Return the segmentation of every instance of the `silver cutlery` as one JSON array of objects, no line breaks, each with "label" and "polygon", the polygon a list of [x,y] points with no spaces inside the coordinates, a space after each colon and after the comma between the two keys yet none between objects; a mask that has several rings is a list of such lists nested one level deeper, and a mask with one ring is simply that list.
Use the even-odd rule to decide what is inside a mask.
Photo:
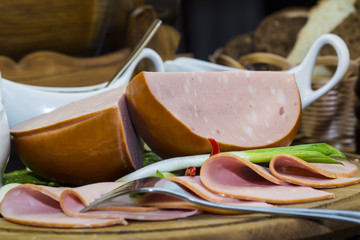
[{"label": "silver cutlery", "polygon": [[281,207],[260,207],[238,206],[214,203],[200,199],[192,195],[175,183],[167,179],[155,177],[149,177],[131,181],[103,195],[86,207],[81,210],[81,212],[85,212],[110,201],[114,201],[116,197],[140,193],[160,193],[170,195],[192,203],[201,207],[224,210],[254,213],[261,213],[291,216],[306,218],[310,218],[323,219],[356,223],[360,224],[360,212],[356,211],[346,210],[320,209],[293,208]]}]

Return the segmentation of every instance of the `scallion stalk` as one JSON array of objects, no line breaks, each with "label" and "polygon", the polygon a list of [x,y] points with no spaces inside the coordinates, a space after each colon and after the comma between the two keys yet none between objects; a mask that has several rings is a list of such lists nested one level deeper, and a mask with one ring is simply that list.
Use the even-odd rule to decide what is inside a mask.
[{"label": "scallion stalk", "polygon": [[344,159],[348,159],[347,158],[342,152],[331,146],[325,143],[315,143],[311,144],[306,144],[290,146],[286,147],[268,148],[257,149],[242,151],[240,152],[244,152],[248,154],[253,153],[274,153],[279,152],[282,154],[291,154],[291,152],[312,151],[322,153],[322,154],[331,158],[334,157],[339,157]]},{"label": "scallion stalk", "polygon": [[[327,144],[323,143],[316,143],[314,144],[308,144],[291,146],[287,147],[269,148],[228,152],[241,157],[253,163],[268,163],[275,156],[279,154],[289,154],[297,157],[305,161],[315,163],[322,163],[343,164],[332,157],[338,157],[346,159],[346,156],[338,150]],[[200,155],[177,157],[168,159],[153,163],[129,174],[117,180],[118,181],[129,181],[145,177],[156,174],[157,171],[164,172],[171,172],[186,169],[192,166],[197,167],[201,167],[204,162],[209,158],[209,153]]]}]

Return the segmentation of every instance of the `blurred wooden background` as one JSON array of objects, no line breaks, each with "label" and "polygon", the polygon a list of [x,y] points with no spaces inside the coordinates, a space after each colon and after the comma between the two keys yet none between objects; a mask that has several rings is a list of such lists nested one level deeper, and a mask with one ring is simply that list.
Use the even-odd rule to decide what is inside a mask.
[{"label": "blurred wooden background", "polygon": [[[99,83],[109,80],[123,64],[125,60],[155,18],[163,19],[163,25],[148,46],[156,50],[164,60],[184,54],[207,60],[210,55],[218,48],[225,45],[230,40],[238,35],[253,31],[265,16],[280,9],[292,6],[313,6],[317,0],[304,1],[298,0],[289,1],[283,0],[268,1],[264,0],[241,1],[235,0],[74,0],[0,0],[2,11],[0,18],[0,70],[4,78],[19,82],[47,86],[80,86]],[[10,161],[8,171],[19,168],[17,161]],[[152,67],[144,61],[138,70],[145,70]]]},{"label": "blurred wooden background", "polygon": [[[0,70],[4,78],[23,83],[46,86],[81,86],[95,84],[110,80],[123,64],[127,57],[155,19],[161,17],[165,19],[176,15],[179,8],[179,1],[175,0],[170,1],[164,7],[167,11],[158,13],[152,5],[147,4],[143,1],[133,0],[46,0],[42,1],[30,0],[15,1],[9,0],[0,0],[2,9],[6,9],[0,17]],[[174,56],[182,35],[173,27],[165,23],[160,28],[148,46],[158,52],[165,60]],[[147,70],[150,66],[142,63],[142,70]]]}]

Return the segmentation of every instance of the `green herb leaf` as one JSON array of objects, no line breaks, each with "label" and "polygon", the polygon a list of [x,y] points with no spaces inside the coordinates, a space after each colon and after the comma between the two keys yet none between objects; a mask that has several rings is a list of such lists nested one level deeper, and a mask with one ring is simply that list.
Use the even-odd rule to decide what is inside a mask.
[{"label": "green herb leaf", "polygon": [[132,193],[128,195],[130,196],[128,197],[133,198],[140,198],[146,193]]},{"label": "green herb leaf", "polygon": [[143,166],[146,166],[154,163],[163,160],[162,158],[153,152],[151,151],[145,151],[143,155]]},{"label": "green herb leaf", "polygon": [[53,186],[57,187],[62,186],[57,183],[52,181],[47,180],[38,176],[31,171],[29,170],[17,170],[12,172],[3,174],[3,184],[5,185],[11,183],[19,183],[21,184],[28,183],[40,185]]}]

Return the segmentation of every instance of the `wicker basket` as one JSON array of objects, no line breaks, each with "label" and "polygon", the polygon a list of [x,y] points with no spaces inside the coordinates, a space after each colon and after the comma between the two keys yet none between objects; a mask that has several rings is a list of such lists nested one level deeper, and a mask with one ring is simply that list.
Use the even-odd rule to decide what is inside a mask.
[{"label": "wicker basket", "polygon": [[[355,106],[357,99],[354,89],[358,76],[358,67],[356,62],[351,61],[349,69],[347,73],[337,86],[331,90],[325,95],[313,103],[303,111],[300,131],[299,132],[299,140],[306,143],[309,142],[326,142],[343,151],[350,152],[355,152],[355,130],[357,119],[355,115]],[[331,67],[336,66],[337,61],[336,57],[321,57],[318,62],[319,65],[329,66]],[[329,80],[326,78],[314,78],[312,84],[313,89],[317,89],[324,85]]]}]

